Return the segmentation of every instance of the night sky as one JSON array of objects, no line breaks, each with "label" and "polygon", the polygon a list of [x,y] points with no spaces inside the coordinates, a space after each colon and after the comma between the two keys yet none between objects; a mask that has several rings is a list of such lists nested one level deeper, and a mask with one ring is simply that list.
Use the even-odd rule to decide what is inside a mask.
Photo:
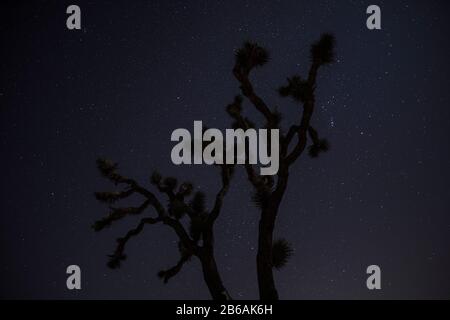
[{"label": "night sky", "polygon": [[[305,76],[309,67],[309,47],[324,32],[333,32],[336,38],[336,63],[321,69],[316,91],[316,109],[312,123],[331,144],[330,151],[313,160],[304,154],[291,169],[289,185],[277,221],[275,236],[290,240],[296,252],[284,269],[274,274],[281,299],[375,299],[450,298],[450,157],[448,144],[450,117],[449,62],[449,1],[120,1],[1,1],[0,101],[1,229],[0,293],[2,298],[69,299],[210,299],[196,258],[165,286],[156,273],[178,262],[177,238],[171,229],[162,225],[149,226],[126,247],[128,258],[118,270],[106,268],[107,256],[115,250],[115,239],[137,224],[139,217],[129,217],[96,234],[90,226],[109,211],[93,197],[93,191],[114,191],[114,186],[97,172],[95,160],[102,156],[120,163],[120,172],[147,185],[153,169],[192,182],[207,194],[209,207],[220,184],[218,169],[207,165],[176,166],[170,161],[171,133],[177,128],[193,129],[193,120],[201,120],[211,128],[231,128],[231,120],[224,108],[240,90],[232,74],[235,50],[246,40],[256,41],[270,51],[270,63],[252,73],[255,88],[268,104],[283,113],[283,129],[301,112],[297,104],[278,96],[276,89],[295,73]],[[259,211],[250,200],[253,190],[242,168],[238,169],[216,226],[216,258],[225,285],[234,299],[258,299],[255,260]],[[66,27],[66,7],[72,3],[81,6],[83,30],[69,31]],[[77,263],[82,269],[82,291],[66,289],[66,266]],[[366,289],[366,267],[374,263],[382,267],[382,290]],[[381,7],[382,30],[368,30],[366,8],[373,3]],[[245,113],[261,125],[262,118],[247,101],[244,105]]]}]

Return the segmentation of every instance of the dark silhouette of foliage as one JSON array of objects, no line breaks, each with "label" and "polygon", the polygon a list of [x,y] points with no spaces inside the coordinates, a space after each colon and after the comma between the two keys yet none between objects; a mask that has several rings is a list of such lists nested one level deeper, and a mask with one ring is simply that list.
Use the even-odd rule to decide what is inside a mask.
[{"label": "dark silhouette of foliage", "polygon": [[[274,300],[279,299],[273,276],[273,269],[281,269],[293,254],[292,246],[284,239],[272,240],[280,205],[288,185],[290,168],[307,148],[308,155],[314,158],[329,150],[328,140],[319,137],[318,132],[313,128],[311,121],[315,106],[315,93],[317,74],[320,68],[333,62],[335,41],[334,35],[324,33],[318,41],[312,44],[310,52],[311,62],[307,76],[295,75],[287,78],[287,83],[279,87],[278,91],[281,97],[290,98],[301,107],[301,116],[291,124],[287,132],[282,132],[280,126],[282,115],[276,107],[270,108],[266,103],[255,91],[249,77],[251,71],[266,64],[269,60],[268,51],[256,43],[247,42],[237,51],[233,73],[239,84],[240,92],[225,109],[232,119],[232,127],[244,129],[256,128],[255,122],[243,115],[243,103],[245,97],[265,119],[264,128],[280,130],[279,170],[276,176],[261,176],[257,173],[255,166],[246,162],[244,166],[247,177],[254,189],[252,201],[261,211],[259,224],[257,261],[257,272],[260,300]],[[141,195],[144,200],[139,207],[110,207],[110,213],[105,217],[95,222],[93,227],[97,232],[126,216],[141,215],[149,208],[156,210],[156,216],[142,218],[136,227],[117,240],[116,250],[109,258],[108,266],[117,269],[126,258],[125,246],[132,237],[139,235],[147,224],[163,224],[171,228],[178,237],[179,260],[173,267],[158,272],[158,276],[166,283],[173,277],[180,272],[183,266],[194,257],[200,260],[205,281],[213,299],[221,300],[230,298],[221,280],[214,257],[214,246],[213,225],[220,213],[225,195],[229,187],[233,167],[228,165],[220,165],[222,185],[216,196],[213,208],[209,212],[206,208],[206,196],[200,192],[193,193],[193,184],[189,182],[179,183],[175,177],[165,177],[154,171],[150,178],[150,182],[158,192],[166,196],[169,202],[165,207],[151,191],[139,185],[135,180],[119,175],[117,164],[108,160],[98,159],[97,166],[102,175],[117,185],[126,186],[122,191],[98,192],[94,195],[99,201],[111,205],[134,194]],[[188,219],[188,229],[182,224],[183,219]]]},{"label": "dark silhouette of foliage", "polygon": [[292,97],[295,101],[304,103],[311,96],[313,92],[313,87],[309,86],[308,82],[297,75],[287,79],[288,84],[279,88],[279,94],[283,97],[288,97],[288,96]]},{"label": "dark silhouette of foliage", "polygon": [[293,254],[293,250],[291,245],[287,240],[283,239],[279,239],[275,241],[274,240],[272,251],[272,264],[274,268],[279,269],[283,268],[287,263],[289,259]]},{"label": "dark silhouette of foliage", "polygon": [[335,39],[333,35],[326,33],[321,36],[320,40],[312,45],[311,50],[311,57],[313,64],[321,65],[325,65],[334,62],[334,55]]},{"label": "dark silhouette of foliage", "polygon": [[[234,167],[227,165],[219,165],[221,176],[221,187],[216,196],[213,208],[208,211],[205,206],[206,200],[204,193],[197,192],[192,196],[193,184],[189,182],[184,182],[179,185],[177,179],[173,177],[164,177],[156,171],[151,175],[150,182],[158,192],[166,197],[168,201],[167,207],[149,189],[145,188],[132,179],[125,177],[119,173],[117,164],[105,159],[97,159],[97,166],[102,175],[117,185],[121,185],[125,187],[123,191],[103,192],[96,192],[95,197],[100,201],[110,204],[134,195],[139,195],[143,198],[142,205],[135,207],[110,207],[110,213],[105,217],[95,222],[92,227],[96,232],[112,225],[112,223],[127,216],[137,215],[142,216],[146,210],[152,208],[156,212],[156,216],[146,216],[141,219],[136,227],[128,231],[125,236],[117,239],[117,245],[113,254],[109,255],[108,267],[115,269],[120,267],[127,257],[124,252],[128,241],[141,233],[146,225],[162,224],[171,228],[178,237],[178,248],[180,255],[179,261],[172,267],[158,272],[158,276],[166,283],[173,277],[180,272],[183,266],[193,257],[197,257],[201,261],[204,279],[214,300],[228,300],[230,297],[221,280],[214,256],[214,245],[213,226],[220,213],[224,198],[228,190]],[[186,217],[189,221],[189,233],[185,228],[182,220]]]},{"label": "dark silhouette of foliage", "polygon": [[259,44],[249,42],[245,42],[241,49],[237,50],[236,55],[236,65],[240,68],[243,73],[248,73],[255,67],[263,66],[269,59],[269,55],[266,49],[263,48],[257,45]]},{"label": "dark silhouette of foliage", "polygon": [[[320,68],[333,62],[335,42],[334,36],[330,34],[323,34],[319,40],[312,44],[310,52],[311,58],[311,63],[307,77],[297,75],[287,78],[287,84],[280,86],[278,90],[281,97],[289,97],[301,106],[301,116],[289,128],[287,132],[280,135],[280,161],[279,170],[275,179],[257,175],[253,165],[246,163],[245,168],[247,176],[255,190],[252,200],[261,211],[259,226],[257,261],[258,282],[260,298],[264,300],[278,300],[278,293],[275,286],[273,274],[273,268],[278,269],[285,265],[292,252],[290,245],[285,240],[273,241],[273,234],[280,204],[287,187],[289,178],[289,170],[306,148],[309,136],[312,143],[307,149],[310,156],[314,158],[329,150],[329,144],[327,140],[319,137],[318,132],[310,125],[315,105],[315,93],[317,73]],[[247,42],[237,51],[233,73],[240,86],[241,93],[265,119],[265,128],[280,128],[281,115],[276,108],[270,108],[265,102],[255,91],[249,77],[250,73],[255,67],[262,66],[269,60],[267,51],[255,43]],[[231,104],[226,107],[227,111],[233,120],[233,128],[241,128],[246,129],[255,127],[252,121],[242,115],[243,98],[238,95]]]}]

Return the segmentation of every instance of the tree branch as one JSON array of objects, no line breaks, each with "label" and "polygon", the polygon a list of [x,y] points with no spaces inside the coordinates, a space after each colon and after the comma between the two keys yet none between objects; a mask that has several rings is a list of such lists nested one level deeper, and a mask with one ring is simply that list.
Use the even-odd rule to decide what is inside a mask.
[{"label": "tree branch", "polygon": [[[241,113],[242,109],[241,104],[243,99],[239,96],[235,96],[234,102],[227,106],[227,111],[232,118],[236,121],[235,126],[246,130],[250,128],[250,120],[243,117]],[[259,186],[261,182],[260,176],[255,173],[254,166],[248,162],[247,158],[244,165],[249,180],[255,188]]]},{"label": "tree branch", "polygon": [[[292,137],[289,139],[289,143],[293,136],[292,132],[296,129],[297,136],[298,138],[297,143],[292,151],[286,158],[286,163],[290,165],[297,160],[304,150],[306,146],[307,138],[307,131],[310,125],[310,121],[314,110],[315,102],[314,90],[316,83],[317,72],[319,68],[320,64],[313,62],[311,65],[308,77],[307,83],[311,90],[310,94],[306,100],[303,105],[303,111],[301,120],[299,126],[295,126],[291,127],[288,133]],[[287,144],[286,148],[290,147]]]},{"label": "tree branch", "polygon": [[175,275],[179,273],[185,263],[189,261],[190,257],[189,255],[181,255],[180,259],[176,265],[171,268],[166,270],[162,270],[158,272],[158,276],[163,279],[163,282],[166,283],[168,282],[170,278],[174,277]]},{"label": "tree branch", "polygon": [[[127,184],[131,190],[142,195],[147,199],[140,207],[122,208],[113,209],[113,212],[107,217],[96,222],[93,227],[97,230],[101,230],[112,222],[121,218],[128,214],[141,214],[150,204],[157,210],[158,218],[148,218],[142,219],[138,227],[129,231],[125,237],[118,240],[119,244],[110,262],[114,268],[120,264],[120,260],[124,260],[123,250],[125,245],[129,238],[140,233],[145,223],[151,223],[162,222],[172,228],[178,236],[184,246],[194,253],[196,253],[198,248],[194,241],[190,238],[184,227],[179,221],[168,216],[165,209],[160,202],[152,192],[141,186],[134,180],[123,176],[117,173],[117,164],[102,159],[98,159],[97,164],[99,169],[103,175],[117,184]],[[175,196],[170,195],[171,190],[168,197],[173,200]],[[167,193],[167,189],[161,191]]]},{"label": "tree branch", "polygon": [[208,217],[208,223],[212,225],[214,223],[218,216],[221,210],[223,203],[223,199],[228,191],[231,179],[232,172],[233,168],[229,166],[224,164],[225,165],[221,165],[221,176],[222,186],[216,196],[215,204]]},{"label": "tree branch", "polygon": [[233,70],[233,73],[236,79],[239,81],[242,94],[248,98],[255,107],[266,119],[269,125],[275,122],[275,118],[269,108],[261,98],[256,94],[250,81],[247,74],[243,73],[240,68],[236,65]]},{"label": "tree branch", "polygon": [[92,227],[93,227],[95,231],[99,231],[105,228],[106,227],[111,225],[111,223],[122,218],[127,215],[136,215],[140,214],[147,208],[151,201],[147,200],[144,203],[138,207],[116,208],[109,207],[112,211],[111,212],[108,216],[96,221],[93,225]]},{"label": "tree branch", "polygon": [[121,261],[126,259],[126,255],[124,254],[124,250],[127,243],[131,237],[136,236],[143,230],[145,224],[154,224],[160,221],[160,218],[143,218],[140,222],[137,227],[128,231],[126,235],[122,238],[117,239],[118,244],[115,251],[112,255],[109,255],[110,259],[107,265],[112,269],[120,267]]}]

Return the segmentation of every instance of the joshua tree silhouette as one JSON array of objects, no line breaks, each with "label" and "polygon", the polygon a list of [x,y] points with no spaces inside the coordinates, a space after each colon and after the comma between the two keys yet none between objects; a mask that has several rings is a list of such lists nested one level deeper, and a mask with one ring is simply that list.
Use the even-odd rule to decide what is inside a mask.
[{"label": "joshua tree silhouette", "polygon": [[[197,191],[192,197],[193,184],[184,181],[177,189],[177,179],[170,177],[162,178],[159,173],[154,172],[150,181],[160,193],[166,195],[169,203],[165,208],[153,193],[140,185],[134,180],[120,175],[117,171],[117,165],[109,160],[99,159],[96,164],[102,175],[116,184],[124,185],[125,189],[119,192],[98,192],[94,194],[98,200],[110,204],[135,194],[141,195],[146,200],[138,207],[110,208],[112,212],[106,217],[94,223],[93,228],[99,231],[127,215],[140,215],[151,206],[156,210],[157,216],[142,218],[136,228],[131,230],[122,238],[117,239],[118,244],[108,263],[110,268],[117,268],[126,257],[124,253],[125,246],[130,238],[139,234],[146,224],[154,224],[161,223],[173,229],[179,238],[180,259],[174,267],[159,272],[158,276],[166,282],[180,271],[184,264],[194,256],[200,260],[205,281],[214,300],[231,299],[221,280],[214,256],[214,238],[213,227],[220,213],[224,198],[228,190],[234,167],[230,165],[220,165],[222,185],[216,196],[213,209],[207,212],[205,208],[205,195]],[[283,268],[293,251],[290,244],[284,239],[273,240],[274,228],[280,205],[288,185],[289,169],[304,152],[309,137],[312,143],[308,148],[309,155],[314,158],[330,148],[327,140],[319,138],[318,132],[312,127],[311,120],[315,105],[315,92],[317,75],[319,68],[333,62],[335,41],[331,34],[323,34],[319,40],[311,46],[311,64],[306,80],[297,74],[287,79],[287,84],[277,90],[282,97],[290,97],[303,107],[297,123],[292,124],[286,133],[280,135],[279,171],[275,176],[261,176],[256,173],[255,166],[246,161],[244,165],[247,177],[255,191],[252,201],[261,209],[259,225],[257,259],[257,274],[260,300],[275,300],[279,298],[274,281],[273,270]],[[256,93],[249,77],[252,70],[267,63],[269,58],[268,52],[255,43],[247,42],[237,51],[233,73],[240,85],[241,92],[264,117],[266,129],[280,129],[281,113],[270,108]],[[249,118],[242,115],[243,96],[237,95],[232,103],[225,108],[234,121],[233,128],[249,129],[256,127]],[[185,228],[181,220],[184,216],[188,217],[190,225],[189,232]]]},{"label": "joshua tree silhouette", "polygon": [[[302,106],[302,113],[297,123],[291,125],[287,133],[280,136],[280,167],[275,179],[270,176],[260,176],[256,174],[253,165],[246,163],[245,167],[248,179],[255,189],[254,201],[261,210],[259,225],[257,260],[257,271],[260,299],[265,300],[277,300],[278,296],[273,275],[273,268],[279,268],[284,265],[292,252],[289,243],[282,239],[273,242],[273,233],[280,204],[287,188],[290,168],[305,150],[309,136],[312,142],[308,149],[310,157],[317,157],[320,153],[329,149],[327,140],[319,138],[318,132],[312,127],[311,122],[315,104],[315,93],[317,74],[320,67],[334,62],[335,37],[330,34],[323,34],[319,40],[310,47],[311,63],[307,79],[295,75],[287,79],[287,84],[279,88],[278,92],[283,97],[290,97]],[[264,117],[268,129],[280,129],[281,116],[279,112],[270,109],[263,99],[258,96],[249,78],[250,72],[257,67],[262,66],[268,62],[269,56],[267,51],[255,43],[247,42],[237,51],[233,73],[240,85],[241,92]],[[246,129],[253,127],[254,123],[241,114],[243,97],[237,95],[232,103],[227,107],[227,111],[234,120],[234,127]],[[298,141],[293,141],[296,136]]]},{"label": "joshua tree silhouette", "polygon": [[[95,222],[93,226],[95,231],[100,231],[115,221],[129,215],[141,215],[151,206],[156,212],[156,216],[142,218],[136,228],[132,229],[123,237],[117,239],[117,246],[108,263],[109,268],[119,268],[122,261],[126,259],[124,252],[126,244],[131,238],[140,234],[146,224],[154,224],[161,223],[173,229],[179,239],[180,258],[176,265],[169,269],[160,271],[157,275],[166,283],[181,270],[184,264],[194,256],[198,258],[201,262],[204,279],[211,295],[214,300],[227,300],[231,299],[222,282],[216,263],[214,255],[214,224],[220,213],[224,198],[228,190],[234,167],[227,165],[220,165],[221,179],[221,187],[216,196],[212,210],[208,212],[205,208],[205,195],[201,192],[197,192],[192,196],[193,186],[191,182],[184,182],[177,188],[177,179],[172,177],[163,178],[157,171],[152,174],[150,181],[159,192],[168,198],[168,204],[165,208],[153,193],[139,184],[134,180],[121,175],[117,170],[117,164],[105,159],[97,159],[97,166],[102,175],[117,185],[124,185],[125,189],[118,192],[96,192],[95,196],[100,201],[111,204],[135,194],[140,195],[145,199],[139,207],[110,207],[111,212],[104,218]],[[188,217],[190,225],[188,232],[181,221],[184,216]]]}]

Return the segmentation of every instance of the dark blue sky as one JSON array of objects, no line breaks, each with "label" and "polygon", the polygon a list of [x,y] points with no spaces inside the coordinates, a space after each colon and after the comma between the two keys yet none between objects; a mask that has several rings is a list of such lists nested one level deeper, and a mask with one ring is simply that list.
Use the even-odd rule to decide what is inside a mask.
[{"label": "dark blue sky", "polygon": [[[218,170],[207,166],[174,166],[170,159],[170,133],[177,128],[192,129],[194,120],[201,120],[211,128],[230,128],[230,120],[224,108],[240,90],[232,74],[234,51],[246,40],[254,40],[268,49],[272,60],[252,75],[256,89],[270,106],[277,106],[283,114],[283,128],[299,115],[299,107],[278,95],[275,89],[284,84],[286,77],[298,73],[305,75],[309,64],[309,46],[324,32],[335,33],[337,63],[320,70],[313,124],[331,142],[331,150],[316,160],[303,155],[293,168],[274,234],[290,241],[296,252],[286,267],[275,275],[281,299],[348,298],[450,298],[450,233],[449,98],[449,4],[444,1],[118,1],[113,3],[100,1],[14,1],[1,3],[0,118],[0,163],[2,168],[0,212],[1,239],[0,293],[3,298],[76,298],[209,299],[196,259],[165,286],[155,273],[175,263],[178,257],[176,238],[171,230],[158,225],[149,227],[127,247],[128,258],[118,271],[106,268],[107,255],[113,252],[116,239],[138,222],[130,217],[97,234],[89,226],[107,213],[107,208],[95,200],[92,192],[114,188],[96,171],[95,160],[100,155],[118,162],[123,173],[145,183],[155,167],[163,174],[191,180],[212,198],[219,186]],[[258,211],[250,201],[252,190],[241,168],[237,172],[216,227],[216,257],[225,285],[234,298],[258,298],[255,265]],[[65,8],[75,2],[82,10],[82,31],[67,31]],[[74,263],[82,268],[82,291],[67,291],[65,268]],[[372,292],[365,287],[367,265],[378,264],[382,271],[382,291]],[[382,30],[371,31],[366,28],[366,7],[378,3],[382,13]],[[261,119],[249,104],[243,105],[247,114],[261,124]]]}]

